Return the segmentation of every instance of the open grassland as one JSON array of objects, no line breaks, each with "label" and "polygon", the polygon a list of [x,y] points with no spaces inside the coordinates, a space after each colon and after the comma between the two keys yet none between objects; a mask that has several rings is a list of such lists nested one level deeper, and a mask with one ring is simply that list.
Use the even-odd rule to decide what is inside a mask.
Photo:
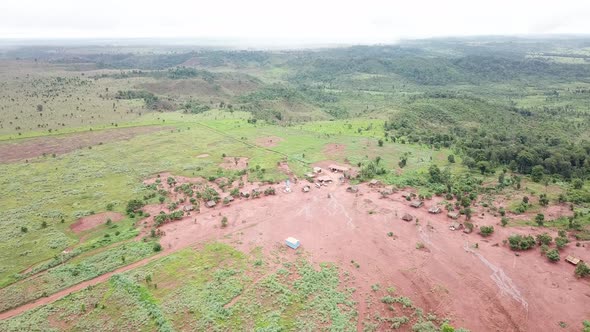
[{"label": "open grassland", "polygon": [[230,330],[259,330],[352,331],[356,330],[354,303],[348,290],[339,281],[340,271],[332,265],[323,265],[318,271],[302,258],[292,262],[268,262],[258,254],[246,255],[222,244],[208,244],[201,250],[187,249],[154,262],[147,266],[112,278],[107,282],[71,295],[53,304],[36,309],[14,319],[0,322],[2,331],[18,331],[30,328],[48,330],[84,330],[96,328],[104,331],[121,329],[170,331],[191,329],[215,331]]}]

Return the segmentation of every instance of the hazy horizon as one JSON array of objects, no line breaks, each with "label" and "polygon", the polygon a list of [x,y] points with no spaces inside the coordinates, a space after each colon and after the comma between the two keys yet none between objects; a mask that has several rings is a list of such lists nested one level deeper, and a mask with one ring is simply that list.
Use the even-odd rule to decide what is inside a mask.
[{"label": "hazy horizon", "polygon": [[402,40],[450,37],[499,36],[530,37],[545,36],[582,35],[590,33],[590,2],[567,0],[555,7],[554,2],[525,0],[514,3],[506,0],[477,2],[462,0],[442,2],[421,0],[408,3],[368,0],[358,4],[333,1],[314,2],[306,0],[278,5],[273,1],[257,0],[248,2],[222,1],[197,3],[183,0],[170,0],[164,4],[137,0],[122,2],[108,0],[98,3],[83,3],[67,0],[40,3],[30,0],[0,4],[0,41],[95,40],[129,40],[205,41],[216,43],[220,41],[236,42],[245,45],[312,45],[391,44]]}]

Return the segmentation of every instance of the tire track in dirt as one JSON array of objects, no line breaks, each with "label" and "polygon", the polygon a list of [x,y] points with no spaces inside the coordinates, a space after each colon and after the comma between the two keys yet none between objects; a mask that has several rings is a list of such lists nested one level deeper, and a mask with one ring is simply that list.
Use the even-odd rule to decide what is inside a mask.
[{"label": "tire track in dirt", "polygon": [[465,243],[464,250],[474,255],[487,267],[493,272],[490,277],[496,284],[502,293],[508,295],[518,302],[528,311],[528,303],[522,295],[514,283],[513,283],[511,278],[507,276],[503,270],[490,262],[482,255],[469,247],[468,243]]}]

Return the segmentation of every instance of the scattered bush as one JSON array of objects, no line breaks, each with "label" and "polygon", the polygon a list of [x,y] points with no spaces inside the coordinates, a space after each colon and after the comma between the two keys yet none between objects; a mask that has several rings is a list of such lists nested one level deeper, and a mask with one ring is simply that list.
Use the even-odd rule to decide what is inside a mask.
[{"label": "scattered bush", "polygon": [[576,265],[575,274],[576,276],[582,278],[590,275],[590,267],[584,262],[579,262],[577,266]]},{"label": "scattered bush", "polygon": [[223,228],[227,227],[228,221],[227,217],[225,216],[224,216],[221,221],[221,227]]},{"label": "scattered bush", "polygon": [[569,241],[566,237],[558,236],[559,237],[555,238],[556,247],[559,249],[563,249],[569,242]]},{"label": "scattered bush", "polygon": [[560,260],[560,255],[557,249],[550,249],[552,250],[547,251],[546,256],[550,261],[555,262],[556,262]]},{"label": "scattered bush", "polygon": [[532,248],[536,245],[536,241],[534,237],[530,235],[525,236],[517,235],[511,235],[508,239],[509,245],[512,250],[527,250]]},{"label": "scattered bush", "polygon": [[553,240],[551,236],[547,233],[543,233],[536,236],[537,243],[540,245],[549,245],[552,241]]},{"label": "scattered bush", "polygon": [[509,220],[510,219],[506,217],[502,217],[501,219],[501,223],[502,227],[504,227],[508,224]]},{"label": "scattered bush", "polygon": [[494,227],[492,226],[481,226],[480,229],[480,234],[485,237],[487,237],[491,235],[494,231]]}]

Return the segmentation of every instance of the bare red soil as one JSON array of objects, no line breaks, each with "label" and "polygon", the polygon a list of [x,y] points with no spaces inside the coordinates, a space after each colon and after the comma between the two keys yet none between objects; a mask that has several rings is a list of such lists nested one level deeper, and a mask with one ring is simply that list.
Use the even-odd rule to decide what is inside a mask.
[{"label": "bare red soil", "polygon": [[[161,225],[163,255],[190,246],[212,240],[224,241],[241,250],[247,251],[260,246],[268,255],[289,236],[299,239],[302,245],[297,251],[304,251],[313,262],[334,262],[350,273],[353,278],[359,313],[359,327],[366,315],[379,309],[379,305],[368,308],[365,300],[371,292],[371,285],[378,283],[383,287],[395,287],[398,294],[410,297],[417,305],[442,317],[451,318],[454,325],[477,331],[545,331],[562,329],[557,325],[561,320],[573,328],[589,317],[590,282],[574,278],[574,267],[563,261],[551,263],[536,250],[515,254],[502,241],[512,234],[536,234],[547,229],[530,228],[505,228],[498,226],[499,218],[481,210],[474,214],[472,221],[477,226],[472,234],[449,230],[451,220],[443,213],[435,215],[427,213],[428,207],[441,201],[438,197],[426,201],[423,207],[415,209],[398,192],[383,198],[377,189],[361,184],[358,193],[346,192],[347,184],[339,185],[339,173],[324,172],[335,181],[318,189],[312,185],[309,193],[301,192],[306,180],[291,184],[291,193],[283,192],[283,185],[274,185],[277,195],[238,199],[227,206],[219,204],[213,208],[203,207],[180,220]],[[42,304],[49,303],[76,290],[105,280],[113,274],[131,269],[154,259],[150,258],[102,276],[22,307],[0,314],[0,319],[5,319]],[[562,257],[571,254],[590,261],[590,245],[577,247],[571,244],[561,252]],[[496,232],[487,239],[477,234],[477,227],[494,224]],[[208,181],[174,176],[179,183],[185,181],[219,188]],[[153,215],[166,208],[162,205],[150,205],[145,210]],[[410,223],[400,219],[405,212],[415,217]],[[149,230],[152,217],[141,222]],[[224,215],[229,221],[226,228],[220,226]],[[249,184],[246,189],[257,186],[263,190],[267,185]],[[169,186],[162,181],[162,187],[169,190]]]},{"label": "bare red soil", "polygon": [[106,212],[97,214],[81,218],[70,226],[70,229],[75,233],[79,233],[93,228],[106,223],[107,219],[111,219],[112,222],[117,222],[123,219],[125,217],[119,213],[115,212]]},{"label": "bare red soil", "polygon": [[346,145],[338,143],[329,143],[324,146],[323,151],[324,154],[330,157],[337,157],[341,156],[345,153]]},{"label": "bare red soil", "polygon": [[278,145],[282,140],[283,142],[283,138],[276,136],[269,136],[267,137],[263,137],[256,139],[256,144],[265,147],[274,147]]},{"label": "bare red soil", "polygon": [[152,126],[112,129],[71,134],[60,136],[51,136],[20,140],[14,142],[0,143],[0,163],[6,163],[29,159],[45,155],[57,154],[55,155],[64,154],[82,148],[108,142],[130,139],[138,135],[154,132],[164,129],[163,127]]},{"label": "bare red soil", "polygon": [[242,157],[224,157],[224,162],[219,166],[225,169],[234,170],[240,170],[247,169],[248,167],[248,158]]},{"label": "bare red soil", "polygon": [[[359,194],[345,192],[346,185],[338,185],[336,179],[339,173],[328,173],[335,177],[333,184],[319,189],[313,186],[310,193],[301,192],[304,180],[292,186],[292,193],[284,193],[281,186],[276,186],[278,195],[251,199],[240,199],[227,206],[219,206],[211,209],[202,208],[200,213],[160,227],[166,234],[161,241],[165,250],[176,250],[203,239],[215,239],[225,241],[242,250],[250,250],[260,245],[268,255],[274,246],[283,244],[285,237],[294,236],[302,242],[302,249],[316,262],[332,261],[351,272],[356,281],[355,299],[359,302],[360,322],[368,311],[364,300],[371,291],[371,284],[379,283],[382,287],[395,286],[402,295],[410,296],[418,305],[443,317],[451,317],[455,325],[478,331],[520,331],[556,329],[560,320],[577,327],[590,313],[590,309],[583,306],[590,296],[589,282],[575,279],[572,266],[562,261],[556,264],[549,263],[536,249],[516,256],[502,241],[512,233],[531,234],[539,233],[538,229],[503,228],[498,226],[498,218],[480,212],[472,221],[477,225],[494,225],[497,231],[487,239],[475,233],[470,234],[449,230],[450,221],[444,213],[433,215],[427,212],[428,207],[441,199],[436,197],[418,209],[411,208],[399,192],[383,199],[377,190],[361,184]],[[561,255],[573,254],[586,260],[590,259],[589,248],[570,245]],[[405,222],[400,219],[404,213],[413,214],[415,221]],[[229,219],[228,228],[221,228],[220,222],[224,215]],[[424,249],[416,249],[417,243],[423,243]],[[358,263],[360,268],[353,267],[351,261]],[[231,231],[233,235],[229,240],[226,236]],[[386,236],[391,230],[395,237]]]}]

